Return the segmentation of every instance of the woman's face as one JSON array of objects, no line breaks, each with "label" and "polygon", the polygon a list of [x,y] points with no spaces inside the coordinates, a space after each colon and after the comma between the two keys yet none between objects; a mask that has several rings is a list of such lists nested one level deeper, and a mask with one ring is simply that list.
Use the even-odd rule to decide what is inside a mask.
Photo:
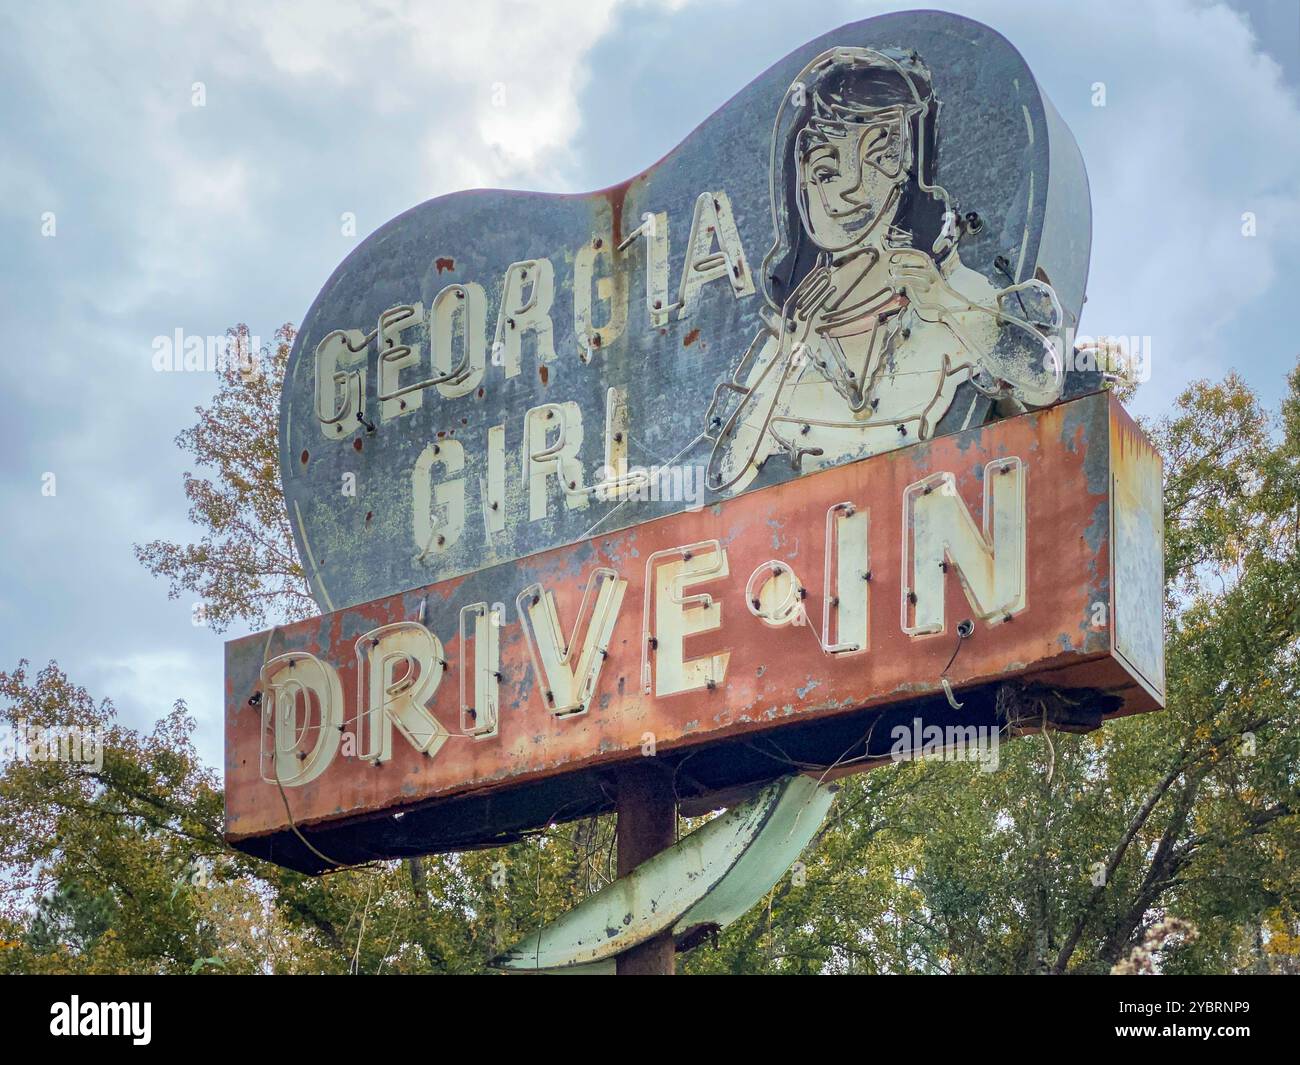
[{"label": "woman's face", "polygon": [[801,213],[810,238],[822,249],[838,253],[862,243],[881,225],[893,221],[902,187],[911,165],[910,126],[901,107],[891,107],[861,115],[861,120],[816,129],[806,128],[799,132],[795,147]]}]

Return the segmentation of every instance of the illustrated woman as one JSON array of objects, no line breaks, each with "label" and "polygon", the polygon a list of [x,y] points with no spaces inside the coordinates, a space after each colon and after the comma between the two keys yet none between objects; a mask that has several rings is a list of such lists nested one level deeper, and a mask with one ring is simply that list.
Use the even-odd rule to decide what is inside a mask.
[{"label": "illustrated woman", "polygon": [[930,438],[947,416],[978,425],[995,403],[1003,414],[1056,401],[1063,383],[1059,356],[1050,339],[1059,327],[1060,307],[1050,287],[1036,280],[998,290],[984,276],[960,263],[958,242],[980,222],[973,216],[962,220],[948,194],[935,181],[937,104],[929,72],[917,56],[841,47],[820,55],[797,78],[779,109],[773,136],[770,181],[776,241],[764,261],[765,323],[729,381],[717,389],[709,411],[709,486],[713,491],[742,490],[774,454],[805,469],[837,464]]}]

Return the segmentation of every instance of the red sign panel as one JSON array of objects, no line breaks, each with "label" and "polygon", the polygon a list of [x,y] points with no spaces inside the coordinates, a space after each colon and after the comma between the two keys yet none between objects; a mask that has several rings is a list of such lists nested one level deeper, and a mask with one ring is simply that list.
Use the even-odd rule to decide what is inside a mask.
[{"label": "red sign panel", "polygon": [[[1105,714],[1155,709],[1164,698],[1160,624],[1160,470],[1158,458],[1115,402],[1099,395],[933,440],[437,584],[227,644],[227,832],[237,846],[301,868],[497,842],[525,829],[607,808],[600,774],[630,758],[665,757],[679,772],[681,793],[707,794],[800,767],[844,763],[845,744],[885,708],[938,707],[955,719],[992,712],[989,693],[1005,682],[1029,679],[1094,693]],[[847,763],[862,768],[881,756],[868,737]]]}]

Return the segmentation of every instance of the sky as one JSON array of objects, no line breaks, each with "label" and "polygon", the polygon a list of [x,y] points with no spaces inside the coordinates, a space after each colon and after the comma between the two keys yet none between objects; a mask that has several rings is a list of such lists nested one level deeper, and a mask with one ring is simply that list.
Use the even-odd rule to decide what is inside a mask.
[{"label": "sky", "polygon": [[[182,698],[196,718],[199,750],[210,766],[221,766],[223,640],[243,633],[194,625],[192,608],[136,563],[131,546],[157,538],[195,540],[181,486],[190,463],[173,442],[216,386],[213,374],[154,371],[156,336],[220,336],[237,321],[268,341],[281,322],[298,322],[333,269],[366,235],[401,211],[432,197],[474,186],[582,193],[618,182],[654,163],[761,71],[802,43],[848,22],[908,5],[816,0],[553,0],[538,2],[85,3],[1,1],[0,14],[0,333],[14,342],[0,358],[0,670],[57,659],[75,682],[114,702],[124,723],[146,729]],[[1237,370],[1272,403],[1300,352],[1290,313],[1300,269],[1300,0],[1070,0],[974,0],[941,6],[993,26],[1018,48],[1079,142],[1090,177],[1094,229],[1084,333],[1145,338],[1152,370],[1130,407],[1158,417],[1189,381]]]}]

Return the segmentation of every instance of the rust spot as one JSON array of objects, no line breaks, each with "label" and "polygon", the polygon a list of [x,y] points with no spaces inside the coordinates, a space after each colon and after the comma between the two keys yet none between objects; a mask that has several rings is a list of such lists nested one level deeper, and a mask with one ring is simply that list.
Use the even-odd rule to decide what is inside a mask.
[{"label": "rust spot", "polygon": [[357,437],[353,442],[352,446],[355,451],[360,452],[363,447],[363,442],[361,438]]},{"label": "rust spot", "polygon": [[368,525],[372,521],[373,515],[373,511],[368,511],[365,517],[365,521]]},{"label": "rust spot", "polygon": [[628,180],[604,190],[604,195],[610,207],[611,212],[612,238],[613,247],[617,248],[622,241],[622,218],[626,196],[633,179]]},{"label": "rust spot", "polygon": [[435,267],[438,275],[445,271],[454,271],[455,267],[454,259],[450,257],[438,257],[435,261]]},{"label": "rust spot", "polygon": [[547,366],[541,366],[538,371],[541,382],[545,386],[548,382],[549,372]]},{"label": "rust spot", "polygon": [[443,438],[447,435],[445,431],[438,431],[435,436],[439,439]]},{"label": "rust spot", "polygon": [[482,399],[485,395],[485,390],[483,387],[479,387],[477,391],[477,397]]},{"label": "rust spot", "polygon": [[301,453],[300,460],[303,465],[307,464],[309,460],[309,453],[305,448]]},{"label": "rust spot", "polygon": [[683,339],[683,347],[689,347],[699,338],[700,334],[699,328],[695,328],[688,332]]}]

